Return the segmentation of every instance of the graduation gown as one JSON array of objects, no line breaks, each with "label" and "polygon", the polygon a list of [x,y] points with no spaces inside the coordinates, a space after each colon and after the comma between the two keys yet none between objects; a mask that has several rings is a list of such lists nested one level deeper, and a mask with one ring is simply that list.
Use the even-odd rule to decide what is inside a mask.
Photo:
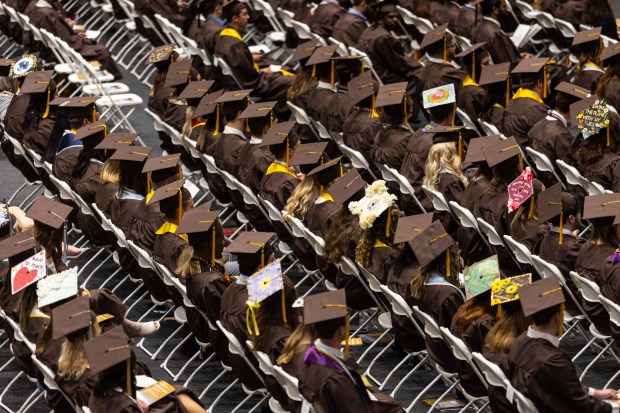
[{"label": "graduation gown", "polygon": [[357,14],[347,11],[346,13],[342,14],[338,21],[335,23],[332,34],[332,37],[342,42],[346,45],[350,47],[358,48],[358,42],[363,32],[369,25],[368,21]]},{"label": "graduation gown", "polygon": [[412,58],[407,56],[400,42],[385,27],[382,22],[377,22],[368,27],[362,34],[359,40],[358,44],[362,51],[367,53],[372,62],[375,71],[384,84],[400,82],[408,82],[407,92],[410,96],[414,96],[418,88],[418,81],[416,77],[418,71],[422,66]]},{"label": "graduation gown", "polygon": [[602,157],[597,158],[594,162],[588,164],[579,164],[579,170],[584,177],[589,180],[600,184],[606,189],[611,190],[614,192],[620,191],[620,176],[616,173],[620,171],[618,168],[620,157],[618,154],[605,151]]},{"label": "graduation gown", "polygon": [[620,79],[617,77],[613,77],[608,83],[605,90],[605,93],[603,97],[607,102],[607,103],[611,105],[618,110],[620,107]]},{"label": "graduation gown", "polygon": [[155,13],[166,17],[170,22],[179,27],[182,27],[185,19],[185,14],[179,11],[179,7],[176,1],[172,0],[138,0],[134,2],[135,4],[136,12],[146,15],[151,18],[151,20],[155,21]]},{"label": "graduation gown", "polygon": [[309,205],[304,221],[309,230],[324,239],[330,227],[331,219],[339,209],[340,206],[334,203],[333,200],[321,196]]},{"label": "graduation gown", "polygon": [[[584,238],[576,238],[574,234],[570,231],[563,229],[563,241],[561,245],[559,243],[559,228],[552,227],[542,238],[538,254],[540,258],[552,264],[556,265],[564,277],[568,287],[576,298],[579,299],[580,295],[570,276],[570,271],[575,271],[577,258],[580,250],[588,241]],[[567,312],[572,315],[579,314],[579,312],[572,300],[568,296],[565,304]]]},{"label": "graduation gown", "polygon": [[[535,255],[538,251],[540,242],[545,233],[550,229],[546,223],[542,223],[537,219],[533,218],[529,219],[527,217],[528,214],[526,210],[519,217],[512,220],[510,224],[510,235],[518,242],[524,245]],[[529,204],[527,204],[526,208],[529,208]]]},{"label": "graduation gown", "polygon": [[[174,273],[178,264],[178,258],[187,245],[187,241],[186,241],[174,233],[165,231],[158,230],[158,234],[156,234],[153,249],[153,259],[158,263],[162,264]],[[176,224],[174,228],[176,231]]]},{"label": "graduation gown", "polygon": [[280,163],[273,162],[261,181],[259,196],[269,201],[281,210],[285,207],[287,202],[295,188],[300,182],[295,173],[291,169]]},{"label": "graduation gown", "polygon": [[[450,64],[444,64],[442,59],[429,58],[428,55],[423,67],[417,72],[417,76],[420,82],[420,90],[427,90],[436,87],[452,83],[457,87],[461,84],[467,75],[465,71],[457,68]],[[421,95],[419,101],[421,104]]]},{"label": "graduation gown", "polygon": [[[162,118],[164,114],[168,103],[168,99],[174,90],[174,88],[168,87],[164,87],[164,82],[162,82],[157,85],[150,91],[147,104],[149,109]],[[158,76],[160,72],[156,72],[154,76]]]},{"label": "graduation gown", "polygon": [[483,19],[476,25],[471,33],[471,38],[472,44],[482,42],[486,42],[486,48],[494,64],[510,62],[512,69],[521,59],[520,54],[512,41],[502,30],[501,26],[487,17],[483,17]]},{"label": "graduation gown", "polygon": [[[419,309],[430,315],[439,327],[443,327],[450,328],[453,316],[461,305],[464,303],[464,296],[458,288],[452,285],[441,275],[435,274],[426,281],[426,289],[418,304]],[[457,359],[454,356],[451,350],[443,339],[436,339],[426,336],[426,346],[430,357],[445,370],[451,372],[456,373],[458,369]]]},{"label": "graduation gown", "polygon": [[[519,413],[515,405],[509,402],[506,397],[506,390],[501,387],[497,387],[489,386],[488,390],[489,396],[489,401],[492,412],[497,413]],[[482,352],[483,356],[488,360],[499,366],[504,373],[506,374],[508,370],[508,353],[504,353],[503,351],[497,352],[493,352],[485,345]]]},{"label": "graduation gown", "polygon": [[153,252],[156,237],[156,233],[166,221],[164,214],[159,210],[159,202],[146,204],[146,197],[136,207],[128,229],[127,237],[149,253]]},{"label": "graduation gown", "polygon": [[262,179],[270,164],[275,160],[273,154],[269,151],[268,147],[260,147],[256,144],[250,144],[242,146],[239,150],[237,157],[237,179],[255,192],[259,192]]},{"label": "graduation gown", "polygon": [[487,91],[479,86],[468,76],[466,76],[457,94],[457,107],[461,108],[470,118],[474,123],[479,118],[484,106],[484,104],[487,98]]},{"label": "graduation gown", "polygon": [[[256,349],[268,355],[271,362],[275,365],[278,358],[281,355],[287,340],[291,334],[290,330],[276,320],[271,324],[266,332],[260,332],[265,335],[263,347]],[[266,375],[264,379],[266,387],[269,392],[280,404],[283,408],[287,408],[289,406],[294,406],[294,402],[288,398],[283,388],[275,378],[274,376]]]},{"label": "graduation gown", "polygon": [[[105,394],[105,397],[98,397],[92,393],[88,403],[88,406],[92,413],[142,413],[135,400],[130,397],[123,391],[111,390]],[[195,394],[189,389],[174,384],[175,391],[149,406],[149,412],[156,413],[187,413],[187,411],[178,399],[178,395],[183,394],[189,397],[201,407],[202,404]]]},{"label": "graduation gown", "polygon": [[[612,264],[610,260],[605,262],[605,264],[601,276],[602,283],[600,286],[601,294],[615,303],[620,305],[620,266],[617,264]],[[620,339],[620,328],[612,322],[610,322],[610,326],[611,334],[614,340],[615,341]]]},{"label": "graduation gown", "polygon": [[26,125],[26,129],[23,136],[23,145],[28,148],[34,151],[42,157],[45,155],[51,136],[51,134],[55,124],[55,119],[49,118],[44,119],[40,119],[35,126],[35,124]]},{"label": "graduation gown", "polygon": [[572,82],[576,85],[580,86],[589,90],[595,92],[599,81],[605,71],[600,68],[592,63],[588,62],[591,65],[586,65],[576,72]]},{"label": "graduation gown", "polygon": [[437,25],[442,25],[446,23],[450,23],[455,20],[458,16],[461,9],[458,5],[450,1],[429,1],[429,8],[430,20]]},{"label": "graduation gown", "polygon": [[26,129],[25,118],[26,113],[30,100],[30,94],[15,94],[8,105],[4,119],[4,123],[5,133],[7,133],[13,138],[21,142]]},{"label": "graduation gown", "polygon": [[55,176],[62,181],[69,184],[72,178],[72,174],[77,164],[79,155],[83,149],[82,145],[73,145],[58,152],[52,165],[52,171]]},{"label": "graduation gown", "polygon": [[533,149],[546,155],[553,165],[559,159],[567,162],[574,149],[574,138],[564,123],[549,115],[534,124],[528,133],[527,139]]},{"label": "graduation gown", "polygon": [[242,132],[232,128],[230,129],[240,133],[226,133],[226,130],[216,138],[212,149],[216,164],[220,168],[236,177],[237,171],[238,164],[237,157],[242,147],[248,144],[247,140],[241,136]]},{"label": "graduation gown", "polygon": [[316,88],[310,89],[305,93],[305,109],[307,113],[313,120],[321,122],[328,130],[342,133],[344,122],[351,110],[348,95],[339,91],[332,89],[329,83],[319,82]]},{"label": "graduation gown", "polygon": [[312,32],[324,38],[331,36],[336,24],[341,17],[345,14],[345,10],[337,4],[339,2],[322,2],[315,10],[310,20],[310,24],[309,25]]},{"label": "graduation gown", "polygon": [[207,16],[205,21],[200,23],[199,30],[196,41],[201,48],[205,49],[209,54],[213,54],[215,50],[215,46],[221,30],[225,27],[210,16]]},{"label": "graduation gown", "polygon": [[[488,315],[481,316],[474,320],[467,326],[463,332],[459,333],[453,330],[452,333],[459,338],[466,344],[470,351],[475,352],[482,353],[484,345],[484,341],[487,334],[494,325],[496,320],[492,316]],[[488,391],[468,362],[458,360],[457,363],[459,376],[461,385],[469,394],[481,397],[488,395]]]},{"label": "graduation gown", "polygon": [[[391,311],[391,315],[392,325],[396,340],[405,351],[409,353],[422,350],[426,347],[424,336],[422,336],[407,316],[398,315]],[[394,292],[403,297],[410,306],[417,305],[411,294],[411,281],[417,276],[420,266],[417,260],[413,259],[413,261],[397,271],[395,265],[392,266],[388,274],[386,285]],[[409,250],[407,253],[412,254]]]},{"label": "graduation gown", "polygon": [[[433,208],[428,200],[426,203],[422,202],[425,198],[422,190],[423,177],[424,179],[426,161],[432,141],[433,133],[428,131],[433,129],[429,126],[415,131],[409,140],[408,146],[401,165],[400,172],[412,186],[418,198],[422,203],[425,208]],[[404,211],[406,215],[412,215],[421,212],[416,204],[411,197],[402,195],[400,201],[400,209]]]},{"label": "graduation gown", "polygon": [[540,413],[560,412],[567,413],[590,412],[594,413],[611,412],[612,406],[597,400],[588,395],[587,388],[580,381],[570,357],[547,340],[543,338],[530,338],[527,332],[515,339],[509,354],[507,376],[513,386],[531,400]]},{"label": "graduation gown", "polygon": [[72,379],[63,379],[57,374],[55,380],[61,390],[75,401],[78,406],[84,406],[88,405],[92,390],[99,380],[99,375],[93,375],[90,368],[87,368],[79,379],[76,380]]},{"label": "graduation gown", "polygon": [[[447,202],[454,201],[460,205],[465,187],[462,181],[455,175],[451,173],[440,173],[438,178],[437,191],[443,194]],[[449,212],[445,211],[434,211],[434,219],[439,219],[446,230],[452,237],[456,237],[458,228],[460,225],[454,220]]]},{"label": "graduation gown", "polygon": [[505,109],[503,114],[502,129],[503,133],[507,136],[514,136],[517,142],[521,147],[529,146],[528,133],[533,126],[547,115],[547,107],[544,103],[540,103],[531,98],[524,97],[522,98],[514,98],[510,100]]},{"label": "graduation gown", "polygon": [[[457,239],[461,253],[466,265],[470,265],[483,259],[491,255],[491,251],[475,229],[458,226]],[[489,188],[490,182],[485,176],[479,176],[470,180],[464,190],[460,205],[472,212],[476,203]]]},{"label": "graduation gown", "polygon": [[466,4],[459,11],[459,13],[451,24],[451,29],[455,34],[469,38],[473,30],[477,23],[482,20],[482,15],[473,7]]},{"label": "graduation gown", "polygon": [[184,104],[180,104],[180,101],[175,98],[170,98],[169,96],[164,100],[168,103],[165,103],[165,110],[161,118],[165,123],[173,127],[176,131],[181,132],[183,128],[185,121],[187,108]]},{"label": "graduation gown", "polygon": [[368,267],[368,271],[375,275],[381,284],[385,284],[390,270],[399,253],[399,251],[377,240],[373,249],[370,259],[370,263]]},{"label": "graduation gown", "polygon": [[375,137],[381,128],[381,123],[377,117],[372,117],[369,109],[354,106],[345,120],[343,124],[343,142],[349,147],[360,152],[366,159],[370,159],[369,152]]},{"label": "graduation gown", "polygon": [[381,164],[385,164],[397,170],[401,170],[403,166],[403,161],[408,151],[409,142],[415,139],[411,131],[406,126],[392,127],[383,124],[370,146],[369,152],[370,160],[375,163]]},{"label": "graduation gown", "polygon": [[95,202],[95,198],[97,191],[100,186],[100,174],[103,164],[102,162],[96,159],[91,159],[86,171],[80,177],[74,178],[72,177],[68,183],[72,190],[82,197],[89,205]]},{"label": "graduation gown", "polygon": [[[615,251],[616,247],[608,244],[596,245],[591,242],[587,242],[580,248],[575,265],[575,271],[581,276],[596,283],[599,287],[604,284],[603,271],[607,262],[609,262],[609,258]],[[604,308],[601,304],[589,302],[582,298],[581,303],[582,307],[596,327],[602,334],[608,335],[611,334],[609,313]]]}]

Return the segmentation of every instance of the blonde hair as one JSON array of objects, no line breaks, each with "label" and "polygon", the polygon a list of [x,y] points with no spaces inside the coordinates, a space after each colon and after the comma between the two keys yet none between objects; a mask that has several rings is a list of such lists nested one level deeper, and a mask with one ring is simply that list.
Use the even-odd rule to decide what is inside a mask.
[{"label": "blonde hair", "polygon": [[193,115],[195,111],[196,108],[191,106],[187,106],[185,114],[185,118],[181,133],[182,137],[184,138],[188,138],[192,130],[192,125]]},{"label": "blonde hair", "polygon": [[453,142],[442,143],[434,144],[430,147],[426,163],[425,170],[424,185],[436,191],[439,181],[439,174],[446,171],[454,175],[465,185],[467,185],[467,179],[461,171],[461,160],[458,155],[456,148],[456,144]]},{"label": "blonde hair", "polygon": [[313,326],[301,323],[297,327],[291,334],[285,342],[282,352],[275,362],[279,365],[285,365],[291,362],[296,353],[303,351],[305,347],[313,344],[316,338],[316,332]]},{"label": "blonde hair", "polygon": [[101,184],[118,183],[120,179],[120,161],[116,160],[107,159],[104,164],[100,172],[100,180]]},{"label": "blonde hair", "polygon": [[501,352],[508,353],[515,339],[521,334],[527,330],[529,323],[529,319],[525,317],[520,309],[515,312],[505,312],[503,317],[499,318],[485,337],[485,345],[493,352]]},{"label": "blonde hair", "polygon": [[[84,344],[88,339],[88,333],[85,333],[73,340],[66,339],[61,346],[61,353],[58,362],[58,375],[65,380],[79,380],[87,369],[90,367],[85,353]],[[92,326],[94,336],[99,335],[100,331],[99,327],[95,321]]]},{"label": "blonde hair", "polygon": [[315,201],[321,194],[321,188],[316,176],[305,176],[301,183],[296,187],[288,201],[285,210],[284,217],[286,218],[289,216],[296,217],[303,220],[311,203]]},{"label": "blonde hair", "polygon": [[156,90],[161,86],[162,86],[165,80],[167,73],[167,72],[162,71],[158,71],[155,76],[153,81],[153,85],[149,93],[150,98],[155,96],[155,94]]},{"label": "blonde hair", "polygon": [[177,266],[174,272],[180,279],[185,280],[188,275],[192,275],[190,270],[191,268],[191,262],[194,255],[194,248],[190,245],[186,245],[185,247],[179,256],[177,262]]}]

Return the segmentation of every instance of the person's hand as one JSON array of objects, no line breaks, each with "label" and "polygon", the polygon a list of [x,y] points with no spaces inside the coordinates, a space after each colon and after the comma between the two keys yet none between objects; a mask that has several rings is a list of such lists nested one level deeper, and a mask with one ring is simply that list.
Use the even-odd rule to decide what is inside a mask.
[{"label": "person's hand", "polygon": [[178,2],[177,5],[179,12],[182,13],[186,10],[189,4],[190,3],[184,2]]},{"label": "person's hand", "polygon": [[573,233],[575,237],[579,237],[580,231],[579,229],[575,229],[573,232]]},{"label": "person's hand", "polygon": [[303,180],[305,178],[305,174],[304,174],[300,172],[298,173],[297,174],[298,178],[301,180]]},{"label": "person's hand", "polygon": [[256,62],[260,62],[262,60],[263,56],[263,54],[259,52],[252,52],[253,61]]},{"label": "person's hand", "polygon": [[604,390],[595,390],[594,395],[595,398],[599,400],[611,399],[614,400],[620,400],[620,395],[617,390],[611,389],[606,389]]},{"label": "person's hand", "polygon": [[65,17],[65,21],[69,26],[73,28],[74,24],[75,26],[75,21],[67,17]]},{"label": "person's hand", "polygon": [[520,55],[523,59],[529,59],[535,57],[531,54],[526,52],[521,52]]},{"label": "person's hand", "polygon": [[136,401],[139,407],[143,413],[145,413],[149,410],[149,406],[144,402],[141,400],[137,399]]},{"label": "person's hand", "polygon": [[258,70],[261,72],[266,73],[274,73],[271,69],[270,67],[266,67]]}]

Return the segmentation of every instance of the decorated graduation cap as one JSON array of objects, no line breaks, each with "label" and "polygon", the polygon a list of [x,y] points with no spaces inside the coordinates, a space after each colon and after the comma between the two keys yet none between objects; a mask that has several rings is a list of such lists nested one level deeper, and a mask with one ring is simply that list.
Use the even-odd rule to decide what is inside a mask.
[{"label": "decorated graduation cap", "polygon": [[559,233],[559,245],[562,245],[563,241],[563,226],[564,218],[562,188],[560,183],[556,183],[556,184],[545,190],[538,195],[538,217],[541,222],[546,222],[554,218],[559,215],[560,216]]},{"label": "decorated graduation cap", "polygon": [[290,166],[299,166],[301,171],[306,174],[313,170],[318,165],[322,165],[327,161],[328,157],[326,151],[328,144],[327,142],[313,142],[315,143],[300,144],[296,149],[289,162]]},{"label": "decorated graduation cap", "polygon": [[11,67],[15,61],[11,59],[1,58],[0,59],[0,77],[8,77],[11,71]]},{"label": "decorated graduation cap", "polygon": [[393,242],[396,244],[405,242],[409,242],[413,240],[432,224],[433,220],[433,213],[426,213],[410,216],[400,217],[396,228]]},{"label": "decorated graduation cap", "polygon": [[496,254],[483,260],[475,263],[463,270],[463,284],[466,293],[466,297],[468,300],[490,290],[494,282],[500,279],[500,272],[498,258]]},{"label": "decorated graduation cap", "polygon": [[91,327],[91,312],[89,303],[90,301],[88,296],[81,296],[58,306],[52,310],[52,337],[55,341],[62,337],[67,337],[71,339],[85,333]]},{"label": "decorated graduation cap", "polygon": [[137,146],[127,146],[118,148],[110,158],[112,160],[116,160],[130,162],[142,163],[146,161],[149,155],[153,148],[149,147]]},{"label": "decorated graduation cap", "polygon": [[71,118],[91,119],[89,120],[94,123],[97,119],[97,111],[96,102],[100,97],[94,97],[78,96],[80,97],[64,98],[57,98],[51,101],[48,105],[57,107],[57,112],[64,113]]},{"label": "decorated graduation cap", "polygon": [[448,30],[448,24],[446,23],[431,30],[426,33],[420,45],[421,49],[425,50],[429,48],[429,46],[433,46],[442,41],[443,47],[443,60],[444,64],[447,63],[447,52]]},{"label": "decorated graduation cap", "polygon": [[211,266],[214,266],[217,258],[216,255],[216,222],[221,211],[217,210],[211,211],[207,210],[194,213],[185,213],[179,226],[176,231],[177,234],[187,234],[190,245],[194,237],[210,236],[211,254]]},{"label": "decorated graduation cap", "polygon": [[180,94],[178,95],[178,99],[186,99],[188,106],[197,106],[204,95],[208,93],[211,86],[216,82],[212,80],[198,80],[196,81],[190,81]]},{"label": "decorated graduation cap", "polygon": [[611,146],[610,128],[609,109],[604,100],[596,99],[581,110],[577,115],[577,126],[584,140],[588,139],[594,135],[598,135],[603,129],[606,129],[606,146]]},{"label": "decorated graduation cap", "polygon": [[364,190],[368,184],[355,168],[353,168],[345,173],[342,177],[337,179],[327,188],[327,192],[333,197],[335,205],[340,206],[350,201],[355,201],[363,198],[365,192]]},{"label": "decorated graduation cap", "polygon": [[456,94],[454,84],[447,84],[423,91],[422,96],[423,107],[426,109],[450,104],[453,105],[453,111],[452,124],[454,126],[456,110]]},{"label": "decorated graduation cap", "polygon": [[320,44],[318,40],[313,39],[303,43],[299,44],[293,53],[291,57],[290,62],[294,63],[299,61],[301,66],[306,66],[306,59],[310,58],[316,49],[319,44]]},{"label": "decorated graduation cap", "polygon": [[335,61],[332,59],[337,51],[339,45],[331,45],[329,46],[324,46],[316,48],[315,50],[306,62],[305,67],[313,66],[313,70],[312,75],[314,78],[316,75],[316,65],[331,63],[331,74],[330,81],[332,88],[335,84]]},{"label": "decorated graduation cap", "polygon": [[563,331],[563,317],[565,298],[559,280],[555,277],[547,277],[530,284],[522,287],[519,294],[522,308],[524,316],[527,317],[552,307],[560,305],[560,313],[558,329],[558,333],[561,338]]},{"label": "decorated graduation cap", "polygon": [[330,183],[336,179],[342,177],[344,174],[342,162],[342,155],[341,157],[336,158],[316,167],[309,172],[306,176],[315,176],[322,187]]},{"label": "decorated graduation cap", "polygon": [[191,79],[191,73],[192,59],[185,59],[173,63],[169,66],[164,83],[164,87],[173,87],[180,86],[188,84]]},{"label": "decorated graduation cap", "polygon": [[277,103],[276,101],[272,101],[268,102],[264,102],[249,104],[239,116],[238,119],[244,119],[246,124],[246,132],[250,132],[250,122],[254,128],[254,126],[263,126],[268,124],[272,127],[275,116],[273,110]]},{"label": "decorated graduation cap", "polygon": [[370,97],[371,99],[371,117],[376,117],[378,116],[375,110],[375,98],[379,88],[379,83],[373,79],[372,72],[368,71],[361,74],[352,79],[348,82],[349,100],[351,105],[353,106]]},{"label": "decorated graduation cap", "polygon": [[19,93],[26,94],[47,94],[46,108],[42,118],[47,118],[49,114],[49,109],[51,100],[52,88],[52,77],[55,71],[51,70],[45,70],[47,71],[32,72],[28,73],[25,78]]},{"label": "decorated graduation cap", "polygon": [[78,140],[82,141],[83,145],[86,149],[93,149],[100,143],[104,140],[107,135],[107,130],[106,119],[101,119],[99,120],[88,124],[79,128],[76,132],[74,140]]},{"label": "decorated graduation cap", "polygon": [[602,27],[596,27],[591,29],[581,31],[575,34],[574,38],[573,36],[572,46],[576,46],[586,44],[592,42],[599,42],[601,51],[603,47],[601,34],[602,30]]},{"label": "decorated graduation cap", "polygon": [[535,211],[535,205],[533,196],[534,194],[533,175],[529,167],[526,167],[516,179],[509,184],[507,188],[508,196],[507,207],[508,205],[508,212],[512,212],[516,210],[529,199],[530,201],[530,207],[528,215],[528,218],[532,218]]},{"label": "decorated graduation cap", "polygon": [[137,133],[110,133],[107,137],[100,142],[95,148],[99,150],[115,150],[121,147],[131,146],[136,139],[137,139],[138,135]]},{"label": "decorated graduation cap", "polygon": [[25,76],[29,73],[37,70],[38,63],[39,61],[38,54],[26,54],[12,64],[9,75],[10,79],[17,79]]},{"label": "decorated graduation cap", "polygon": [[[35,283],[46,276],[47,272],[45,250],[41,250],[28,258],[11,267],[10,277],[11,285],[11,294],[14,294]],[[32,254],[32,245],[30,242],[30,248],[26,249]]]},{"label": "decorated graduation cap", "polygon": [[147,57],[146,64],[154,64],[161,70],[166,68],[169,64],[173,63],[175,59],[177,54],[174,50],[174,45],[170,44],[154,48]]},{"label": "decorated graduation cap", "polygon": [[515,74],[519,74],[523,77],[524,76],[528,77],[534,75],[538,75],[542,69],[543,73],[543,94],[542,98],[547,98],[547,66],[555,64],[556,62],[547,58],[531,58],[529,59],[524,59],[513,69],[511,73]]},{"label": "decorated graduation cap", "polygon": [[128,342],[128,338],[124,332],[122,326],[117,326],[102,334],[89,340],[84,344],[84,348],[90,369],[92,374],[96,375],[110,368],[123,363],[127,363],[126,372],[126,392],[129,396],[133,396],[132,388],[131,367],[131,348]]},{"label": "decorated graduation cap", "polygon": [[[516,301],[520,299],[519,289],[525,285],[531,284],[531,273],[529,273],[494,281],[491,287],[491,306],[500,305]],[[498,317],[502,315],[501,307],[498,307]]]},{"label": "decorated graduation cap", "polygon": [[251,260],[253,264],[255,261],[257,267],[260,263],[260,268],[264,268],[266,259],[265,254],[265,248],[271,239],[275,234],[271,232],[247,232],[241,232],[237,238],[232,243],[226,247],[226,252],[232,253],[238,255],[240,260]]},{"label": "decorated graduation cap", "polygon": [[451,277],[450,252],[450,248],[454,245],[455,241],[447,232],[439,220],[435,220],[432,224],[422,231],[419,235],[408,243],[421,266],[424,267],[428,265],[445,253],[446,265],[446,277]]},{"label": "decorated graduation cap", "polygon": [[33,235],[33,230],[32,228],[24,232],[16,234],[8,238],[6,238],[0,241],[0,260],[7,260],[8,258],[9,265],[13,266],[34,254],[36,242]]},{"label": "decorated graduation cap", "polygon": [[359,201],[350,202],[348,207],[351,213],[359,218],[360,227],[364,230],[369,230],[373,227],[374,222],[383,212],[387,211],[387,222],[385,232],[386,239],[390,237],[391,219],[390,209],[396,202],[397,198],[395,195],[388,193],[388,189],[384,180],[377,180],[365,189],[365,196]]},{"label": "decorated graduation cap", "polygon": [[68,223],[67,219],[73,209],[72,207],[53,200],[42,195],[38,197],[29,209],[25,215],[39,223],[50,227],[56,229],[63,227],[63,238],[64,246],[62,259],[66,265],[67,259],[67,227]]},{"label": "decorated graduation cap", "polygon": [[279,260],[276,260],[252,275],[247,281],[248,299],[246,303],[248,307],[246,315],[246,324],[248,332],[257,336],[260,334],[256,319],[255,310],[260,307],[260,303],[278,292],[281,292],[281,300],[283,323],[287,323],[286,314],[285,302],[284,281],[281,266]]},{"label": "decorated graduation cap", "polygon": [[224,90],[220,90],[208,94],[202,97],[195,110],[193,116],[194,119],[210,115],[215,112],[216,106],[216,102],[219,97],[224,93]]},{"label": "decorated graduation cap", "polygon": [[382,107],[402,105],[404,116],[404,121],[407,125],[409,116],[408,109],[407,82],[397,82],[399,83],[385,84],[381,85],[375,101],[375,108]]},{"label": "decorated graduation cap", "polygon": [[486,160],[489,167],[495,166],[513,157],[518,156],[519,158],[519,170],[522,171],[522,167],[521,150],[514,137],[510,137],[492,146],[489,147],[483,151]]},{"label": "decorated graduation cap", "polygon": [[604,48],[600,56],[600,61],[605,62],[614,57],[620,54],[620,43],[614,43]]},{"label": "decorated graduation cap", "polygon": [[456,58],[460,58],[463,61],[469,60],[471,58],[471,78],[475,83],[476,79],[476,68],[477,58],[476,53],[481,54],[479,53],[483,51],[482,47],[486,45],[486,42],[482,42],[469,46],[459,53],[455,55]]},{"label": "decorated graduation cap", "polygon": [[511,87],[510,62],[484,66],[481,71],[480,78],[478,82],[480,86],[488,86],[500,83],[504,83],[506,85],[505,102],[507,104],[511,96]]},{"label": "decorated graduation cap", "polygon": [[447,143],[452,142],[456,144],[457,149],[459,158],[463,159],[463,140],[461,132],[464,126],[445,126],[439,125],[434,127],[430,130],[433,134],[432,139],[432,144]]},{"label": "decorated graduation cap", "polygon": [[265,135],[258,147],[268,146],[273,153],[274,148],[277,152],[281,145],[285,145],[286,151],[286,156],[285,161],[286,165],[290,165],[290,149],[292,136],[290,136],[293,129],[296,124],[296,121],[288,121],[274,124]]},{"label": "decorated graduation cap", "polygon": [[183,173],[180,164],[181,153],[177,154],[174,154],[148,158],[143,166],[142,173],[148,173],[147,186],[147,192],[151,193],[151,181],[159,183],[168,180],[173,177],[180,179],[183,179]]},{"label": "decorated graduation cap", "polygon": [[485,162],[486,160],[484,152],[487,148],[497,144],[500,142],[500,135],[491,135],[472,139],[469,142],[466,155],[463,163],[469,164],[474,163]]},{"label": "decorated graduation cap", "polygon": [[163,202],[169,201],[176,202],[175,196],[178,200],[177,219],[177,225],[180,225],[182,219],[183,211],[183,186],[185,182],[184,178],[158,188],[150,198],[146,204],[150,204],[160,202],[160,210]]},{"label": "decorated graduation cap", "polygon": [[218,129],[220,112],[228,114],[244,111],[246,107],[250,104],[250,95],[253,89],[248,89],[246,90],[242,90],[225,92],[216,99],[216,128],[213,134],[218,135],[220,130]]},{"label": "decorated graduation cap", "polygon": [[349,342],[348,338],[349,332],[349,316],[347,308],[345,289],[339,289],[334,291],[329,291],[317,294],[309,295],[304,298],[304,325],[310,325],[327,321],[345,318],[345,354],[349,353]]},{"label": "decorated graduation cap", "polygon": [[62,301],[68,298],[75,297],[78,292],[78,271],[77,267],[73,267],[57,274],[51,274],[37,282],[37,301],[39,308]]},{"label": "decorated graduation cap", "polygon": [[592,223],[597,226],[610,225],[611,222],[613,225],[620,224],[620,193],[614,193],[610,194],[605,194],[584,197],[583,219],[590,220],[597,220]]}]

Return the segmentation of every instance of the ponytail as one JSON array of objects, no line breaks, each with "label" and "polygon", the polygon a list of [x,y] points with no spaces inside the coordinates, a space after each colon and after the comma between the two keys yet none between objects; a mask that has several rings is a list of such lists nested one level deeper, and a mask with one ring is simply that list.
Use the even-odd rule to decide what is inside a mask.
[{"label": "ponytail", "polygon": [[177,268],[175,269],[175,273],[180,279],[185,280],[188,274],[192,275],[190,270],[191,266],[191,262],[194,255],[194,249],[191,245],[187,245],[183,250],[180,255],[177,261]]}]

